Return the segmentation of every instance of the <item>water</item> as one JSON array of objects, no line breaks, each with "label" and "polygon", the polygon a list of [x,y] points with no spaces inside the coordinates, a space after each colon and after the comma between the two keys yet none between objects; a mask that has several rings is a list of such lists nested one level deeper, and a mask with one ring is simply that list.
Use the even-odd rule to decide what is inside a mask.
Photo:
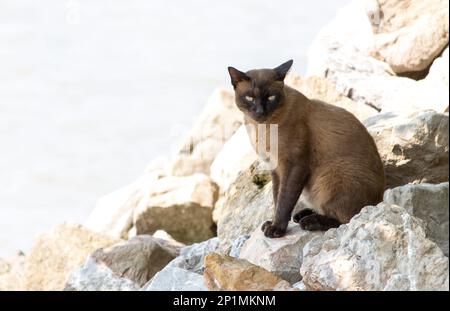
[{"label": "water", "polygon": [[229,1],[136,0],[132,1],[72,0],[0,0],[0,256],[6,256],[18,249],[28,251],[36,235],[63,221],[83,222],[100,196],[127,184],[139,175],[150,161],[158,155],[166,154],[183,138],[179,128],[189,128],[211,92],[217,87],[228,87],[229,80],[226,66],[231,65],[243,70],[260,67],[274,67],[291,58],[295,60],[293,72],[304,73],[307,48],[318,31],[347,0]]}]

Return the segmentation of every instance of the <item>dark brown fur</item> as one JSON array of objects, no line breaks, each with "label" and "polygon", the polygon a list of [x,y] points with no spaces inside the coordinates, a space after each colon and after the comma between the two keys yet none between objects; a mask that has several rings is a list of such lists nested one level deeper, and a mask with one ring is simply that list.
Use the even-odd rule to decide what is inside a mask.
[{"label": "dark brown fur", "polygon": [[[279,237],[284,235],[294,207],[301,193],[310,204],[312,210],[304,210],[295,215],[294,219],[304,230],[326,230],[347,222],[365,206],[379,203],[382,199],[385,184],[384,169],[376,145],[364,126],[349,112],[341,108],[316,100],[309,99],[296,90],[284,85],[283,80],[292,63],[291,61],[273,69],[252,70],[244,73],[230,67],[229,71],[235,91],[237,107],[244,113],[247,125],[266,124],[278,124],[278,165],[272,174],[275,214],[273,220],[264,223],[262,229],[267,237]],[[250,105],[245,99],[245,95],[254,97],[254,103]],[[276,102],[269,102],[266,97],[276,94]],[[255,137],[251,126],[247,126],[250,136]]]}]

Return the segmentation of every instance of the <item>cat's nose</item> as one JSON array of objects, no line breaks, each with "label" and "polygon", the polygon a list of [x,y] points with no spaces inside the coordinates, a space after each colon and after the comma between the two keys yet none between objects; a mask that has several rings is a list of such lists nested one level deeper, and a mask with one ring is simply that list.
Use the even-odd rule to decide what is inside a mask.
[{"label": "cat's nose", "polygon": [[256,106],[255,115],[259,117],[260,117],[264,114],[264,110],[262,106],[258,106],[257,108]]}]

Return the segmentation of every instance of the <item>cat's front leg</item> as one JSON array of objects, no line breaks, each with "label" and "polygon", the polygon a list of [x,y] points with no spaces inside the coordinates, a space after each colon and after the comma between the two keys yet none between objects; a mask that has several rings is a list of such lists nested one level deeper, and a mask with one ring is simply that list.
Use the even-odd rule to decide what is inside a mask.
[{"label": "cat's front leg", "polygon": [[308,172],[303,167],[299,166],[284,170],[277,175],[279,179],[279,185],[276,181],[277,190],[274,190],[274,195],[278,196],[274,198],[275,206],[275,211],[273,221],[267,221],[263,224],[261,229],[267,237],[275,238],[284,236],[288,224],[290,220],[293,209],[307,181]]}]

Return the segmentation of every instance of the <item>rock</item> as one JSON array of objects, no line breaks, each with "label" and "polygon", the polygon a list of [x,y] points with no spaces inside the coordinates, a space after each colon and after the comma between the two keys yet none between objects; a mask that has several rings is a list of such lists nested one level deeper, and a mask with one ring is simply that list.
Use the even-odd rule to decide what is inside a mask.
[{"label": "rock", "polygon": [[291,283],[297,282],[301,280],[300,271],[303,257],[302,250],[305,244],[315,237],[322,234],[322,232],[303,231],[298,224],[291,222],[288,227],[286,235],[280,238],[274,239],[265,237],[264,234],[260,228],[256,228],[249,239],[245,243],[242,248],[239,257],[265,269]]},{"label": "rock", "polygon": [[128,236],[128,232],[131,228],[133,224],[133,211],[143,198],[147,197],[152,184],[164,175],[160,170],[147,173],[131,184],[104,196],[99,199],[95,208],[89,216],[85,224],[88,229],[107,234],[114,237],[126,239]]},{"label": "rock", "polygon": [[[337,91],[350,98],[359,104],[364,104],[373,107],[382,112],[394,111],[411,113],[418,110],[431,109],[442,113],[448,106],[448,83],[434,83],[433,75],[428,79],[417,81],[404,77],[396,76],[390,65],[369,55],[374,43],[372,30],[367,28],[369,21],[367,17],[367,8],[361,8],[361,2],[356,1],[350,4],[338,13],[334,19],[322,29],[314,41],[308,52],[308,63],[306,76],[314,76],[325,77],[335,84]],[[444,68],[439,62],[436,66]]]},{"label": "rock", "polygon": [[206,291],[207,289],[204,284],[202,275],[179,268],[175,267],[166,267],[161,271],[156,274],[142,289],[144,291]]},{"label": "rock", "polygon": [[50,233],[46,233],[39,236],[30,253],[26,256],[24,276],[26,289],[37,291],[43,290],[47,291],[58,290],[62,290],[71,271],[78,267],[82,266],[88,255],[97,249],[115,244],[121,240],[119,240],[105,235],[90,231],[80,225],[65,224],[56,226],[54,230]]},{"label": "rock", "polygon": [[416,185],[410,184],[387,190],[384,195],[384,202],[401,206],[406,209],[407,212],[424,221],[426,225],[427,238],[437,243],[447,257],[449,253],[449,182],[438,184],[418,184]]},{"label": "rock", "polygon": [[210,175],[213,181],[216,182],[219,187],[222,194],[227,191],[232,182],[234,182],[240,172],[247,169],[257,160],[257,156],[252,146],[246,129],[243,124],[224,145],[212,164],[210,170]]},{"label": "rock", "polygon": [[380,203],[379,205],[366,207],[347,224],[343,225],[336,229],[330,229],[324,235],[313,238],[303,249],[303,263],[300,271],[303,277],[303,281],[308,288],[314,290],[449,290],[449,264],[448,259],[436,244],[426,238],[425,231],[420,220],[411,215],[402,207]]},{"label": "rock", "polygon": [[361,121],[378,114],[378,111],[374,108],[364,104],[358,103],[343,95],[337,91],[335,86],[328,78],[312,76],[314,77],[302,77],[291,74],[286,77],[285,82],[288,85],[296,89],[310,99],[316,99],[345,109],[353,114]]},{"label": "rock", "polygon": [[186,245],[180,242],[176,241],[173,237],[163,230],[157,230],[152,236],[157,239],[159,244],[167,248],[173,248],[178,253],[181,248],[186,246]]},{"label": "rock", "polygon": [[143,199],[134,211],[133,220],[136,234],[151,234],[160,229],[166,231],[178,241],[189,244],[202,241],[210,238],[215,235],[214,225],[212,219],[212,213],[213,207],[218,195],[218,188],[208,177],[202,174],[194,174],[194,175],[182,177],[168,176],[160,179],[153,183],[152,188],[147,197]]},{"label": "rock", "polygon": [[148,282],[156,273],[162,269],[173,259],[178,255],[178,251],[172,248],[167,248],[160,244],[158,239],[148,235],[142,235],[132,238],[131,240],[122,242],[109,247],[96,250],[91,256],[98,264],[108,267],[113,273],[122,278],[126,278],[141,286]]},{"label": "rock", "polygon": [[243,123],[242,113],[237,108],[234,101],[234,93],[229,91],[220,89],[213,92],[204,110],[194,125],[173,162],[172,169],[172,174],[176,176],[186,176],[195,173],[202,173],[209,174],[210,167],[217,154],[222,148],[224,144]]},{"label": "rock", "polygon": [[253,232],[262,222],[271,218],[273,211],[273,203],[271,181],[261,187],[252,182],[253,177],[258,173],[256,162],[250,168],[245,171],[241,172],[236,180],[230,187],[225,195],[226,199],[224,203],[222,212],[217,224],[217,232],[220,242],[220,251],[224,253],[229,253],[232,244],[239,236]]},{"label": "rock", "polygon": [[236,238],[233,242],[230,249],[229,256],[239,258],[242,248],[251,235],[247,234],[239,236],[237,239]]},{"label": "rock", "polygon": [[[243,235],[250,234],[265,221],[271,219],[273,215],[273,199],[271,178],[269,172],[259,170],[260,166],[257,160],[249,169],[241,172],[235,182],[229,188],[226,194],[221,213],[217,225],[217,234],[220,240],[219,249],[221,253],[229,254],[233,242],[239,237]],[[297,210],[303,207],[303,200],[301,197],[295,208]]]},{"label": "rock", "polygon": [[294,290],[289,283],[260,267],[254,265],[245,260],[232,257],[226,255],[222,256],[216,253],[211,253],[205,257],[205,265],[206,267],[204,277],[205,284],[209,290],[229,290],[252,291]]},{"label": "rock", "polygon": [[126,278],[122,278],[113,273],[108,267],[101,264],[91,257],[89,256],[84,266],[76,269],[71,273],[64,288],[65,291],[135,291],[139,290],[139,286],[132,281]]},{"label": "rock", "polygon": [[308,291],[307,287],[306,286],[303,281],[300,281],[292,285],[292,287],[298,289],[300,291]]},{"label": "rock", "polygon": [[380,13],[380,17],[373,29],[375,34],[374,39],[374,55],[378,58],[390,64],[396,73],[401,73],[415,71],[420,71],[426,69],[448,44],[449,38],[449,5],[447,0],[378,0]]},{"label": "rock", "polygon": [[169,263],[166,267],[174,267],[182,269],[199,274],[203,274],[204,270],[204,259],[207,254],[211,252],[216,252],[218,248],[219,241],[217,237],[216,237],[200,243],[193,244],[185,247],[180,250],[180,255]]},{"label": "rock", "polygon": [[11,258],[5,259],[0,259],[0,291],[22,291],[26,290],[24,282],[25,280],[24,276],[25,262],[25,256],[22,252],[18,252],[16,255]]},{"label": "rock", "polygon": [[409,115],[401,115],[394,113],[383,113],[367,120],[364,123],[371,135],[373,136],[384,164],[388,188],[391,188],[409,183],[418,182],[436,183],[448,181],[449,120],[447,115],[430,111],[419,111]]}]

